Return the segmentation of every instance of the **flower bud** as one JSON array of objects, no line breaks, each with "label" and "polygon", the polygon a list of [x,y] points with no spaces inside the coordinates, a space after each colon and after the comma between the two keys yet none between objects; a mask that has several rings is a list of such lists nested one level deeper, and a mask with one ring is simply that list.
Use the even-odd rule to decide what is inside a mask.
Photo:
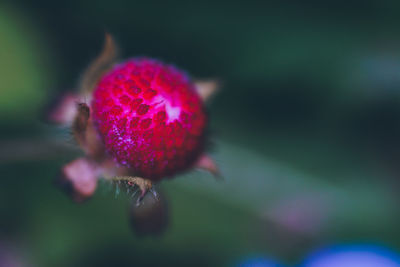
[{"label": "flower bud", "polygon": [[155,236],[160,235],[165,232],[169,222],[168,206],[165,197],[153,191],[146,194],[140,202],[132,201],[130,208],[130,217],[131,225],[133,229],[138,236],[144,236],[151,235]]},{"label": "flower bud", "polygon": [[87,199],[93,195],[97,186],[97,171],[95,165],[86,158],[79,158],[69,163],[62,168],[60,178],[55,182],[66,192],[70,195],[75,202],[82,202]]}]

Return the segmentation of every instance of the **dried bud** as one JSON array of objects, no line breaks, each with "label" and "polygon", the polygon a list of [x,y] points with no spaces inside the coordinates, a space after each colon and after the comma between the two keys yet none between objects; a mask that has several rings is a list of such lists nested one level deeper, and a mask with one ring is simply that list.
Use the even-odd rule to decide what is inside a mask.
[{"label": "dried bud", "polygon": [[168,207],[167,202],[164,196],[159,194],[153,193],[148,192],[143,198],[139,205],[137,201],[132,201],[130,208],[130,218],[131,224],[134,230],[138,236],[146,236],[151,235],[155,236],[160,235],[165,231],[168,225],[169,221]]},{"label": "dried bud", "polygon": [[90,96],[91,92],[101,76],[106,71],[113,65],[117,57],[118,53],[118,48],[112,36],[108,32],[105,35],[105,40],[103,48],[101,52],[98,56],[89,66],[84,73],[81,80],[79,88],[82,94]]},{"label": "dried bud", "polygon": [[90,115],[90,110],[87,104],[83,103],[78,103],[77,106],[77,112],[72,128],[73,126],[73,131],[77,133],[75,134],[80,134],[84,132],[85,132],[86,128],[87,128],[88,122]]}]

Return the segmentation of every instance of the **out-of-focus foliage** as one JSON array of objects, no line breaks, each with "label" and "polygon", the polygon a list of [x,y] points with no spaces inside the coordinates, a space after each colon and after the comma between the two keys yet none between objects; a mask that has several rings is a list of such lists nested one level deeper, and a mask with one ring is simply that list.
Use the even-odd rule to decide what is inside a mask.
[{"label": "out-of-focus foliage", "polygon": [[49,69],[49,58],[52,52],[47,48],[46,39],[40,39],[41,31],[35,27],[35,20],[24,17],[22,13],[16,8],[11,8],[3,4],[0,7],[0,59],[1,80],[0,101],[0,118],[9,120],[32,119],[38,114],[37,111],[41,109],[46,100],[47,95],[50,90],[51,82],[53,80],[52,73]]}]

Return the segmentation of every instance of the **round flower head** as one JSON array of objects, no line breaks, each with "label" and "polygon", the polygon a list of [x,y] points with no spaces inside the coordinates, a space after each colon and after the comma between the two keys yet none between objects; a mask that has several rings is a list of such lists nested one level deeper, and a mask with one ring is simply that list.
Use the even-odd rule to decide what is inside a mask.
[{"label": "round flower head", "polygon": [[176,174],[191,167],[203,152],[207,119],[201,98],[196,91],[194,85],[183,72],[172,66],[164,64],[156,60],[144,58],[134,58],[115,66],[101,78],[94,89],[91,107],[93,120],[104,143],[107,152],[120,164],[132,170],[135,174],[153,181]]}]

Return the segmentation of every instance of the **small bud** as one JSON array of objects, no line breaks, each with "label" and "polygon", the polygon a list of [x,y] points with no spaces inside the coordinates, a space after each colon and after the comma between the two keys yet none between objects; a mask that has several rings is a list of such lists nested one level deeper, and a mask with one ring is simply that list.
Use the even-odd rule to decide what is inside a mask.
[{"label": "small bud", "polygon": [[75,95],[71,93],[69,93],[64,95],[60,98],[53,102],[56,103],[50,107],[47,115],[45,115],[47,120],[53,123],[58,124],[71,124],[73,121],[76,115],[77,111],[76,107],[76,103],[78,100],[78,96]]},{"label": "small bud", "polygon": [[97,186],[97,169],[94,163],[85,158],[79,158],[69,163],[62,168],[60,178],[55,182],[70,195],[75,202],[82,202],[87,199],[93,195]]},{"label": "small bud", "polygon": [[164,196],[158,193],[153,192],[153,194],[149,192],[150,193],[145,194],[142,200],[138,203],[137,201],[133,200],[130,207],[130,217],[131,225],[133,229],[138,236],[147,236],[151,235],[155,236],[160,235],[165,232],[168,225],[169,221],[168,207],[167,202]]},{"label": "small bud", "polygon": [[205,170],[209,172],[215,176],[216,177],[221,178],[221,176],[218,168],[216,164],[213,159],[209,156],[205,154],[201,155],[195,164],[195,167],[199,169]]},{"label": "small bud", "polygon": [[196,90],[199,95],[204,102],[208,101],[219,89],[219,82],[218,82],[214,80],[205,80],[203,81],[197,81],[195,82]]}]

